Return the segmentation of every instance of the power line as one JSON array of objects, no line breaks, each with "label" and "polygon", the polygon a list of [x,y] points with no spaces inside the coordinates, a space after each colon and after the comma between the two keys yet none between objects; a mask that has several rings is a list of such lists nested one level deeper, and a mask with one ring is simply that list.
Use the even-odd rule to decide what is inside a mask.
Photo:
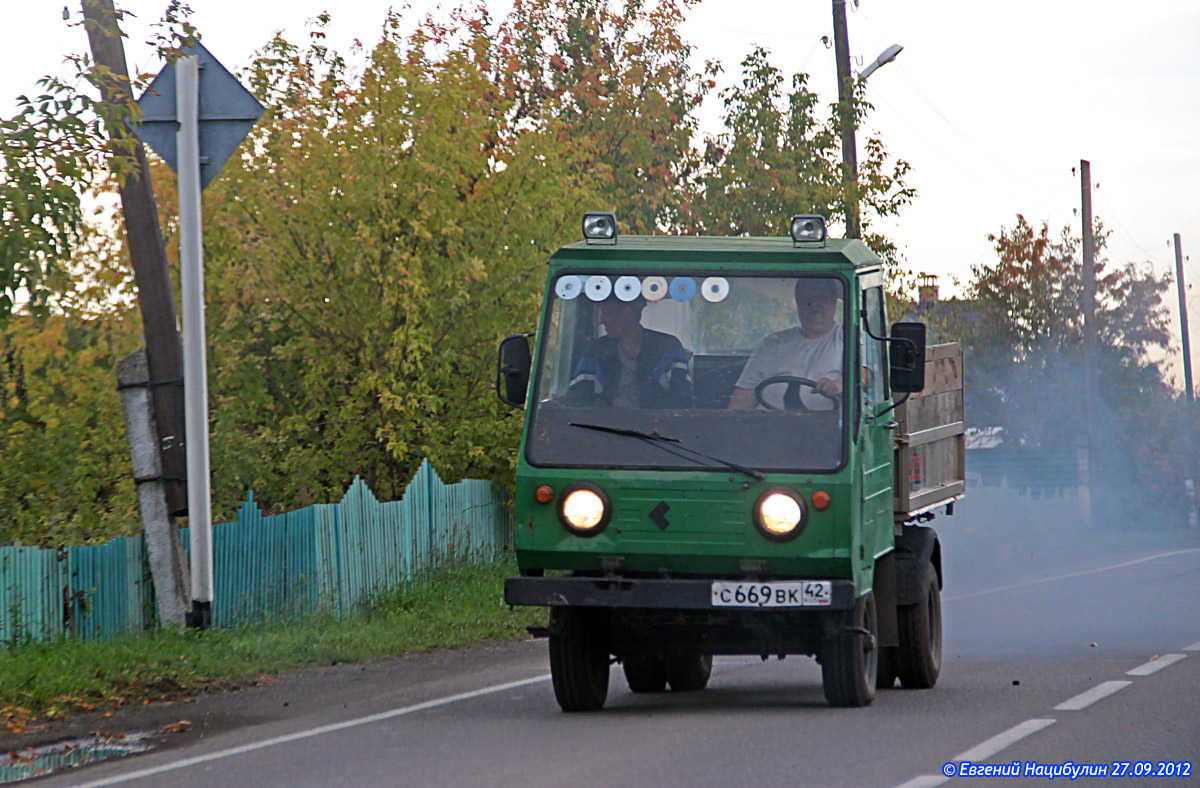
[{"label": "power line", "polygon": [[1120,217],[1112,203],[1108,200],[1105,192],[1097,186],[1095,192],[1100,194],[1102,199],[1111,212],[1110,214],[1122,231],[1119,235],[1132,244],[1153,263],[1168,269],[1172,269],[1172,264],[1165,262],[1159,258],[1152,252],[1146,248],[1134,237]]}]

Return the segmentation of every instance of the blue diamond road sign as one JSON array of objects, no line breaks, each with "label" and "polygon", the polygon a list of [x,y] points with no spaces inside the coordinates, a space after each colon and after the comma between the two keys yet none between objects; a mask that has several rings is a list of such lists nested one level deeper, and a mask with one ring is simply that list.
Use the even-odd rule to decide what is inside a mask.
[{"label": "blue diamond road sign", "polygon": [[[201,189],[206,188],[263,113],[264,109],[255,97],[199,43],[182,51],[199,57],[199,88],[198,125]],[[173,170],[177,169],[176,135],[179,127],[176,109],[176,71],[173,65],[167,64],[137,101],[144,117],[136,132]]]}]

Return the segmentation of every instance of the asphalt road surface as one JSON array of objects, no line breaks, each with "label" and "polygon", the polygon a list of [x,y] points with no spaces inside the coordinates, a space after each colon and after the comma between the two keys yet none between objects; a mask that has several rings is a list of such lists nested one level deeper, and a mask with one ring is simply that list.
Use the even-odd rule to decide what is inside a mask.
[{"label": "asphalt road surface", "polygon": [[[241,695],[239,722],[181,746],[38,780],[38,786],[253,786],[257,788],[320,786],[571,786],[877,786],[881,787],[1050,785],[1049,772],[1066,764],[1103,766],[1106,775],[1056,776],[1053,785],[1200,786],[1200,539],[1194,535],[1109,546],[1040,543],[1028,534],[1016,544],[955,534],[951,520],[941,529],[946,567],[944,664],[938,687],[928,691],[882,690],[872,706],[861,709],[830,709],[823,700],[819,668],[812,659],[717,658],[708,690],[696,693],[633,695],[614,666],[607,707],[597,714],[561,714],[552,696],[544,640],[409,659],[401,669],[371,666],[356,683],[323,687],[321,675]],[[1018,768],[1020,776],[958,776],[962,761]],[[268,710],[292,691],[291,713]]]}]

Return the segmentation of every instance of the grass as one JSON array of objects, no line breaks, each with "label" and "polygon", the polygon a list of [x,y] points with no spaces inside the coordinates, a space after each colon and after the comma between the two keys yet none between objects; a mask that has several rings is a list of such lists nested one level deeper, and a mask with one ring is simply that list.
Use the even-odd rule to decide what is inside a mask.
[{"label": "grass", "polygon": [[0,732],[20,733],[46,721],[85,712],[110,710],[131,703],[182,697],[209,690],[232,689],[262,680],[264,676],[303,666],[360,662],[408,653],[483,641],[524,638],[526,625],[544,623],[544,610],[523,608],[512,610],[502,603],[502,579],[517,574],[514,561],[483,565],[465,565],[437,572],[428,579],[380,594],[353,616],[316,615],[282,624],[200,632],[159,630],[146,635],[87,642],[68,640],[32,644],[0,651]]}]

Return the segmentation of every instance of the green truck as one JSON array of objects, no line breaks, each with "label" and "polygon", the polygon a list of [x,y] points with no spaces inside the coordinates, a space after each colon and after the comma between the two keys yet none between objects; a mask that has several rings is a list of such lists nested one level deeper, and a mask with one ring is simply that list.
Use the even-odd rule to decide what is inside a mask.
[{"label": "green truck", "polygon": [[584,240],[561,249],[551,257],[540,330],[506,337],[500,345],[497,389],[502,401],[527,410],[515,486],[515,548],[520,575],[505,582],[507,604],[549,607],[548,640],[554,692],[563,711],[597,711],[606,700],[611,664],[618,661],[633,692],[696,691],[708,685],[714,655],[814,655],[822,667],[824,695],[833,706],[867,706],[881,687],[932,688],[940,673],[942,560],[937,533],[924,524],[940,509],[949,514],[964,491],[962,354],[957,345],[926,346],[922,323],[886,324],[882,261],[859,240],[829,240],[821,216],[794,216],[789,238],[620,236],[612,213],[588,213],[583,220]]}]

